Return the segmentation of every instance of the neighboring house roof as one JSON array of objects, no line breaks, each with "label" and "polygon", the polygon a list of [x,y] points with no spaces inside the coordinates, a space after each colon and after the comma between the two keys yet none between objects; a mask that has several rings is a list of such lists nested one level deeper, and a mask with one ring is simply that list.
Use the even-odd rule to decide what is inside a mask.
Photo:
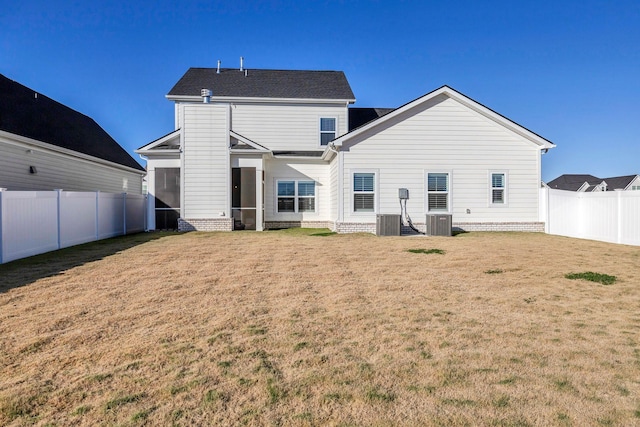
[{"label": "neighboring house roof", "polygon": [[593,191],[604,184],[606,191],[613,191],[617,189],[627,189],[630,184],[639,176],[637,175],[632,175],[603,178],[599,178],[592,175],[584,174],[564,174],[547,183],[549,188],[570,191],[583,191],[588,192]]},{"label": "neighboring house roof", "polygon": [[348,130],[351,131],[371,121],[379,118],[393,111],[395,108],[377,108],[355,107],[351,107],[348,111],[349,117]]},{"label": "neighboring house roof", "polygon": [[142,171],[145,169],[137,162],[103,129],[91,118],[35,91],[0,74],[0,130],[88,155]]},{"label": "neighboring house roof", "polygon": [[631,183],[638,175],[626,175],[628,176],[623,176],[604,178],[603,179],[607,184],[607,189],[609,190],[622,189],[626,189]]},{"label": "neighboring house roof", "polygon": [[593,175],[583,174],[565,174],[547,183],[548,187],[554,189],[558,189],[570,191],[578,191],[586,182],[590,185],[598,185],[603,181]]},{"label": "neighboring house roof", "polygon": [[547,150],[555,147],[555,144],[500,114],[492,110],[448,86],[445,85],[412,101],[355,129],[351,130],[347,133],[335,139],[325,151],[325,155],[332,150],[332,146],[339,146],[357,136],[375,127],[379,126],[392,120],[396,117],[435,99],[438,97],[444,96],[454,100],[523,137],[535,144],[542,150]]},{"label": "neighboring house roof", "polygon": [[270,70],[262,69],[250,69],[241,71],[237,69],[221,68],[218,74],[216,68],[190,68],[168,93],[167,98],[194,97],[201,97],[201,89],[211,89],[212,97],[253,98],[308,99],[328,100],[355,101],[355,97],[343,72],[339,71]]}]

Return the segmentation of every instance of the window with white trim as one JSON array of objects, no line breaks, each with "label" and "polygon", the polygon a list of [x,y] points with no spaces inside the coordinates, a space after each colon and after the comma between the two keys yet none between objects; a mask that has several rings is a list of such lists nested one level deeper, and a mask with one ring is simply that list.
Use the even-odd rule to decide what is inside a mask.
[{"label": "window with white trim", "polygon": [[353,212],[375,212],[375,173],[353,173]]},{"label": "window with white trim", "polygon": [[490,203],[493,205],[502,205],[506,204],[506,174],[501,172],[497,172],[495,173],[491,173],[491,196]]},{"label": "window with white trim", "polygon": [[443,172],[438,173],[427,173],[427,206],[429,212],[449,212],[449,192],[450,188],[449,181],[449,173]]},{"label": "window with white trim", "polygon": [[636,185],[632,186],[631,190],[633,191],[640,190],[640,185]]},{"label": "window with white trim", "polygon": [[277,190],[277,212],[282,213],[292,213],[315,212],[315,181],[280,180],[276,182]]},{"label": "window with white trim", "polygon": [[320,118],[320,146],[326,146],[331,141],[336,138],[336,122],[337,122],[336,118]]}]

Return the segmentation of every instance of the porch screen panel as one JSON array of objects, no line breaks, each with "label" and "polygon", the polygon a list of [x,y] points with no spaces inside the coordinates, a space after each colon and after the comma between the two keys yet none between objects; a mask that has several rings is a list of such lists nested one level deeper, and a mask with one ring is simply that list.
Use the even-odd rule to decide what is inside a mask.
[{"label": "porch screen panel", "polygon": [[155,168],[155,209],[156,229],[177,229],[177,222],[180,215],[180,168]]}]

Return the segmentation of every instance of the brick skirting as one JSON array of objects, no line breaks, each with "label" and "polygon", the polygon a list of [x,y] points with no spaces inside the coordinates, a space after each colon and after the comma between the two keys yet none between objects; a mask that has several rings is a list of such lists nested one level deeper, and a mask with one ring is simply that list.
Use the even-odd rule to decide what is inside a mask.
[{"label": "brick skirting", "polygon": [[195,231],[233,231],[233,218],[221,218],[199,219],[188,219],[178,218],[178,229],[180,232]]},{"label": "brick skirting", "polygon": [[453,230],[457,229],[465,231],[505,231],[528,232],[545,232],[545,222],[490,222],[482,223],[478,222],[476,223],[453,223]]},{"label": "brick skirting", "polygon": [[[453,231],[465,231],[469,232],[474,231],[486,231],[503,232],[507,231],[518,232],[545,232],[545,222],[479,222],[475,223],[452,223]],[[363,232],[376,233],[376,224],[366,223],[336,223],[334,229],[339,233],[348,233]],[[402,234],[417,234],[410,227],[402,225]],[[413,225],[423,233],[426,229],[426,224],[422,223],[418,223]]]},{"label": "brick skirting", "polygon": [[[362,232],[376,234],[376,223],[367,223],[345,222],[341,223],[329,221],[269,221],[265,223],[265,229],[294,228],[328,228],[339,233],[355,233]],[[468,223],[453,223],[453,231],[492,231],[497,232],[504,231],[527,232],[545,232],[545,222],[470,222]],[[233,218],[190,219],[186,220],[179,217],[178,222],[178,231],[233,231]],[[412,230],[405,226],[402,226],[402,234],[415,234]],[[423,232],[425,231],[425,223],[414,224],[417,229]]]}]

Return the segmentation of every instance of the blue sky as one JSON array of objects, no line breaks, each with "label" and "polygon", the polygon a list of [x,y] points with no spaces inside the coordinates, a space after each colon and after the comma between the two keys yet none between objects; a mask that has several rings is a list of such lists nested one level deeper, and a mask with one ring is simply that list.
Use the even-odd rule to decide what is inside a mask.
[{"label": "blue sky", "polygon": [[215,67],[219,58],[223,67],[239,67],[239,57],[244,55],[246,68],[344,70],[361,107],[396,107],[446,84],[557,144],[543,159],[543,179],[550,180],[564,173],[589,173],[601,177],[640,173],[640,1],[394,1],[145,1],[97,0],[87,1],[25,0],[3,7],[0,16],[0,73],[93,118],[137,159],[133,150],[173,130],[173,104],[163,97],[189,67]]}]

